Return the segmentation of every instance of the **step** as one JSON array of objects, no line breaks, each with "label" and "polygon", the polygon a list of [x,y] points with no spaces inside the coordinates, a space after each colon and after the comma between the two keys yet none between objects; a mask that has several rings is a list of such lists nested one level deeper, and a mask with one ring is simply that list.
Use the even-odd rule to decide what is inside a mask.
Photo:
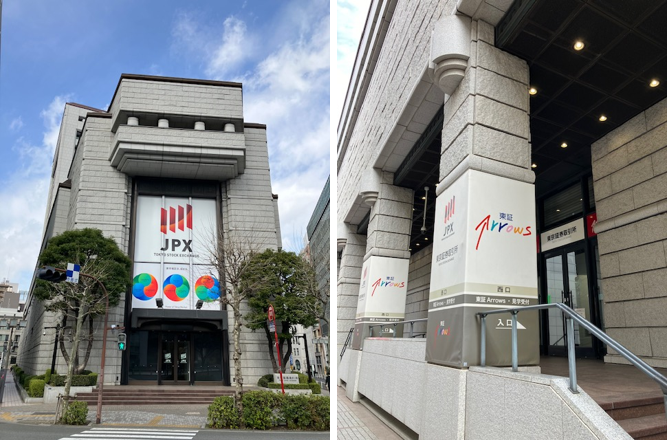
[{"label": "step", "polygon": [[618,421],[619,425],[634,439],[649,440],[667,440],[667,418],[664,412],[663,413],[628,419]]},{"label": "step", "polygon": [[[116,400],[109,400],[103,399],[102,403],[104,406],[115,405],[119,406],[128,405],[201,405],[210,405],[213,401],[213,399],[205,400],[187,401],[187,402],[172,400],[156,402],[153,400],[128,400],[124,399]],[[87,402],[89,406],[97,405],[97,399],[85,400],[87,399],[75,399],[79,401]]]},{"label": "step", "polygon": [[662,396],[653,396],[640,398],[630,399],[619,401],[601,403],[600,405],[613,419],[617,421],[646,416],[658,414],[665,414],[664,401]]}]

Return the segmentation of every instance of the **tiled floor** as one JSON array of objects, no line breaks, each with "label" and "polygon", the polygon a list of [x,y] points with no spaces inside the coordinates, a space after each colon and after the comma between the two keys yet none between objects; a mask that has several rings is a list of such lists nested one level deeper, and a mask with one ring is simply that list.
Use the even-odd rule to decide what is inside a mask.
[{"label": "tiled floor", "polygon": [[341,387],[337,387],[337,438],[347,440],[400,440],[401,438],[381,421],[365,407],[359,403],[353,403],[345,396],[345,389]]},{"label": "tiled floor", "polygon": [[[577,384],[599,404],[615,401],[651,396],[663,396],[660,388],[656,382],[651,379],[634,366],[627,365],[609,364],[597,359],[576,359]],[[568,377],[568,362],[566,357],[542,357],[540,363],[543,374],[547,374]],[[655,369],[660,373],[667,377],[667,369]]]},{"label": "tiled floor", "polygon": [[6,378],[4,392],[2,400],[0,407],[20,406],[24,404],[21,399],[18,393],[15,385],[13,376],[10,370],[4,370],[1,374],[6,374]]}]

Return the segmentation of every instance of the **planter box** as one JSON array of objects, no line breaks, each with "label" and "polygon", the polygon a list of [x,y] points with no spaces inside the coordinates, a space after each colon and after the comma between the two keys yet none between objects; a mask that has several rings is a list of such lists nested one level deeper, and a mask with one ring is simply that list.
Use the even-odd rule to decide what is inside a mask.
[{"label": "planter box", "polygon": [[[312,394],[312,390],[310,389],[285,389],[285,394],[296,395],[308,395]],[[282,394],[282,390],[280,389],[268,389],[268,390],[278,394]]]},{"label": "planter box", "polygon": [[[43,403],[57,403],[57,398],[59,394],[64,394],[65,386],[54,387],[56,386],[45,385]],[[70,389],[70,396],[75,396],[79,393],[88,393],[92,392],[93,388],[92,386],[71,386]]]}]

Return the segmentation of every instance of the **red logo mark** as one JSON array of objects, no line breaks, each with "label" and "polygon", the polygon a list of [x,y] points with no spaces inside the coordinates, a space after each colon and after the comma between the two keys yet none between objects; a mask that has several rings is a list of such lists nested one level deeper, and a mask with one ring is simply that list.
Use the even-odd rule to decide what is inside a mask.
[{"label": "red logo mark", "polygon": [[184,231],[184,228],[192,229],[192,207],[189,203],[185,207],[178,205],[178,221],[176,217],[176,208],[172,207],[169,207],[169,220],[167,217],[167,209],[161,208],[161,222],[160,229],[163,234],[167,234],[167,226],[171,232],[176,232],[176,226],[178,225],[178,230]]}]

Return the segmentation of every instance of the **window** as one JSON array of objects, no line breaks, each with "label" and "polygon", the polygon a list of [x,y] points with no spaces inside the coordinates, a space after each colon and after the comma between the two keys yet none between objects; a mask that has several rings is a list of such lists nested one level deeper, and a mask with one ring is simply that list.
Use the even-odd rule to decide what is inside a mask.
[{"label": "window", "polygon": [[299,349],[300,348],[296,347],[294,349],[294,354],[295,356],[299,356]]},{"label": "window", "polygon": [[544,200],[544,226],[546,230],[550,226],[572,217],[583,215],[583,198],[581,185],[578,183]]}]

